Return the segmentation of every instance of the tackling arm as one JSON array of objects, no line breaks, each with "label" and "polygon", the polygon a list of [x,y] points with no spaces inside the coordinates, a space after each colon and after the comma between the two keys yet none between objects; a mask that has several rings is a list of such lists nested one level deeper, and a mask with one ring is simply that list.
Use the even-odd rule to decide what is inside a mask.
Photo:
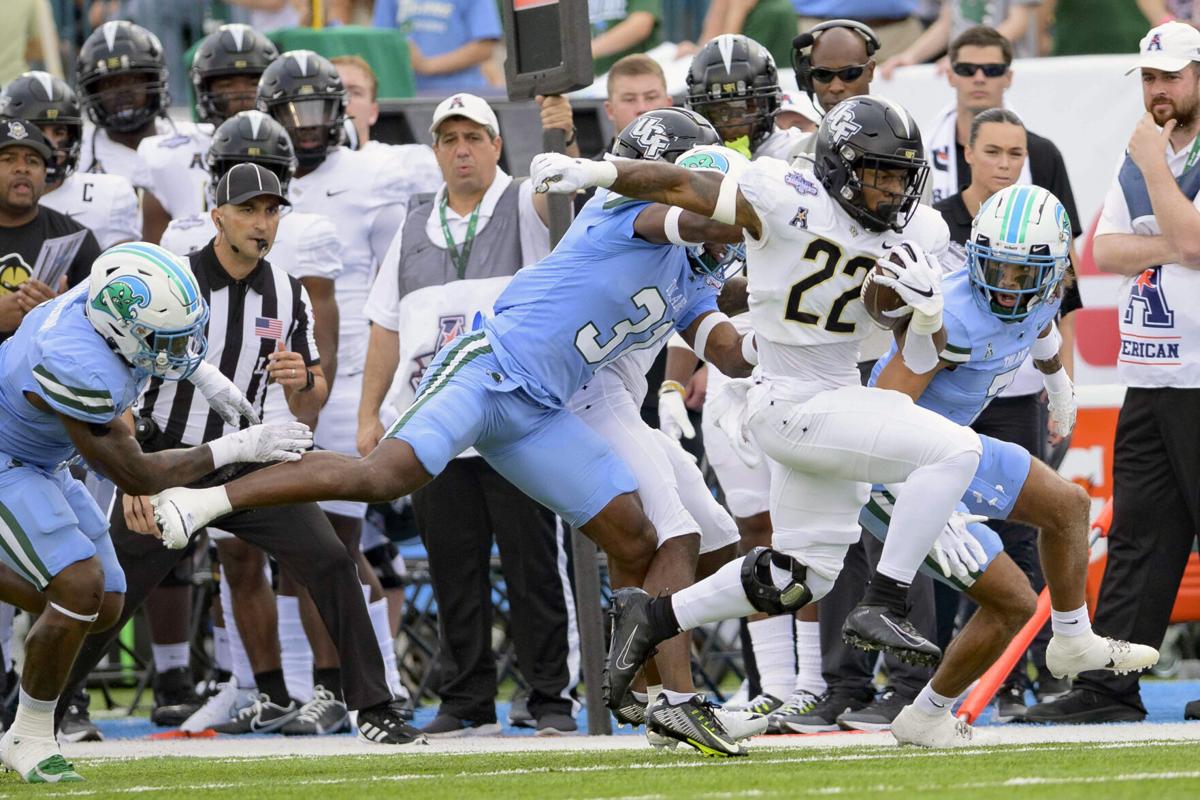
[{"label": "tackling arm", "polygon": [[948,363],[939,359],[936,366],[927,372],[916,372],[907,365],[902,355],[906,331],[900,329],[896,334],[898,352],[884,367],[875,383],[876,388],[895,390],[906,394],[916,402],[937,373],[946,367]]},{"label": "tackling arm", "polygon": [[732,378],[748,377],[757,363],[757,352],[754,345],[754,333],[749,333],[743,337],[725,315],[718,312],[708,312],[695,319],[681,334],[684,339],[694,350],[703,349],[697,354],[707,362],[712,364],[724,374]]},{"label": "tackling arm", "polygon": [[[690,211],[682,211],[678,217],[678,237],[684,241],[691,243],[718,242],[730,243],[739,242],[743,240],[743,229],[735,225],[727,225]],[[652,243],[661,244],[678,244],[672,241],[666,229],[666,219],[672,207],[657,203],[645,208],[638,216],[634,224],[635,233],[641,238]]]}]

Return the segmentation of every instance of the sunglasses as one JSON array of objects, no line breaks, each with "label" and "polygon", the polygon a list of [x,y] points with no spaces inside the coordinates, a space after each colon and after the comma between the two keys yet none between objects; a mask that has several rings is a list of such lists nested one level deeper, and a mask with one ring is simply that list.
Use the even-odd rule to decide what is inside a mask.
[{"label": "sunglasses", "polygon": [[995,78],[1003,76],[1009,69],[1008,65],[1003,63],[996,63],[982,64],[966,62],[960,62],[953,65],[952,69],[955,74],[962,77],[973,77],[978,70],[982,70],[986,78]]},{"label": "sunglasses", "polygon": [[814,67],[810,68],[809,73],[812,80],[821,83],[830,83],[836,77],[845,82],[855,81],[862,76],[868,65],[862,64],[848,66],[837,69]]}]

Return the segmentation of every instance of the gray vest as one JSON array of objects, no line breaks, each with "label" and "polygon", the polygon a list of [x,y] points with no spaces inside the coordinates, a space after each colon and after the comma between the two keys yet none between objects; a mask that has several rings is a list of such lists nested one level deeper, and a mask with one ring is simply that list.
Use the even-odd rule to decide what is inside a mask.
[{"label": "gray vest", "polygon": [[[414,197],[403,228],[401,256],[399,266],[399,292],[401,299],[409,293],[428,286],[443,285],[458,279],[457,271],[448,250],[438,247],[426,236],[425,229],[430,216],[435,212],[434,195],[427,194]],[[487,224],[475,237],[464,279],[481,279],[515,274],[523,265],[520,237],[519,204],[519,181],[514,179],[501,195]],[[460,251],[464,243],[457,242]]]}]

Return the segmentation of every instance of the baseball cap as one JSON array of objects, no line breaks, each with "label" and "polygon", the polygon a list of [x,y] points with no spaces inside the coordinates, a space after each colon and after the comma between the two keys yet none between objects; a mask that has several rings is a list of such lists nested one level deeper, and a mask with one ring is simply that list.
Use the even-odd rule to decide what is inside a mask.
[{"label": "baseball cap", "polygon": [[497,136],[500,132],[498,121],[494,111],[484,99],[476,95],[465,93],[458,93],[445,99],[436,107],[429,130],[430,134],[436,136],[436,131],[441,122],[450,117],[460,116],[471,120],[477,123],[491,128]]},{"label": "baseball cap", "polygon": [[792,112],[800,115],[817,125],[821,124],[821,114],[817,110],[812,101],[806,94],[798,92],[781,94],[779,112]]},{"label": "baseball cap", "polygon": [[33,123],[18,119],[0,119],[0,149],[19,146],[30,148],[39,154],[45,162],[53,156],[53,150],[39,128]]},{"label": "baseball cap", "polygon": [[1171,21],[1151,29],[1140,42],[1138,59],[1134,66],[1125,73],[1128,74],[1141,68],[1151,68],[1169,72],[1180,71],[1193,61],[1200,61],[1200,30],[1187,23]]},{"label": "baseball cap", "polygon": [[291,205],[283,193],[279,179],[273,172],[257,164],[247,162],[233,165],[219,181],[216,191],[216,201],[218,206],[228,204],[240,204],[259,196],[270,196],[278,198],[285,205]]}]

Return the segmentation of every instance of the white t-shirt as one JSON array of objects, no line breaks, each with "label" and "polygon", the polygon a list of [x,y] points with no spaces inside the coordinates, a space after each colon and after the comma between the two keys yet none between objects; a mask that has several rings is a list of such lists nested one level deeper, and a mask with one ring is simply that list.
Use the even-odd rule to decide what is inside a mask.
[{"label": "white t-shirt", "polygon": [[137,154],[148,170],[151,183],[149,188],[173,219],[203,212],[208,208],[207,191],[210,177],[204,162],[212,141],[213,127],[207,124],[176,123],[176,131],[145,138],[139,143]]},{"label": "white t-shirt", "polygon": [[82,174],[77,171],[71,173],[57,189],[42,196],[39,204],[65,214],[92,231],[102,249],[107,249],[121,242],[142,240],[142,217],[137,196],[131,183],[124,177],[114,174]]}]

